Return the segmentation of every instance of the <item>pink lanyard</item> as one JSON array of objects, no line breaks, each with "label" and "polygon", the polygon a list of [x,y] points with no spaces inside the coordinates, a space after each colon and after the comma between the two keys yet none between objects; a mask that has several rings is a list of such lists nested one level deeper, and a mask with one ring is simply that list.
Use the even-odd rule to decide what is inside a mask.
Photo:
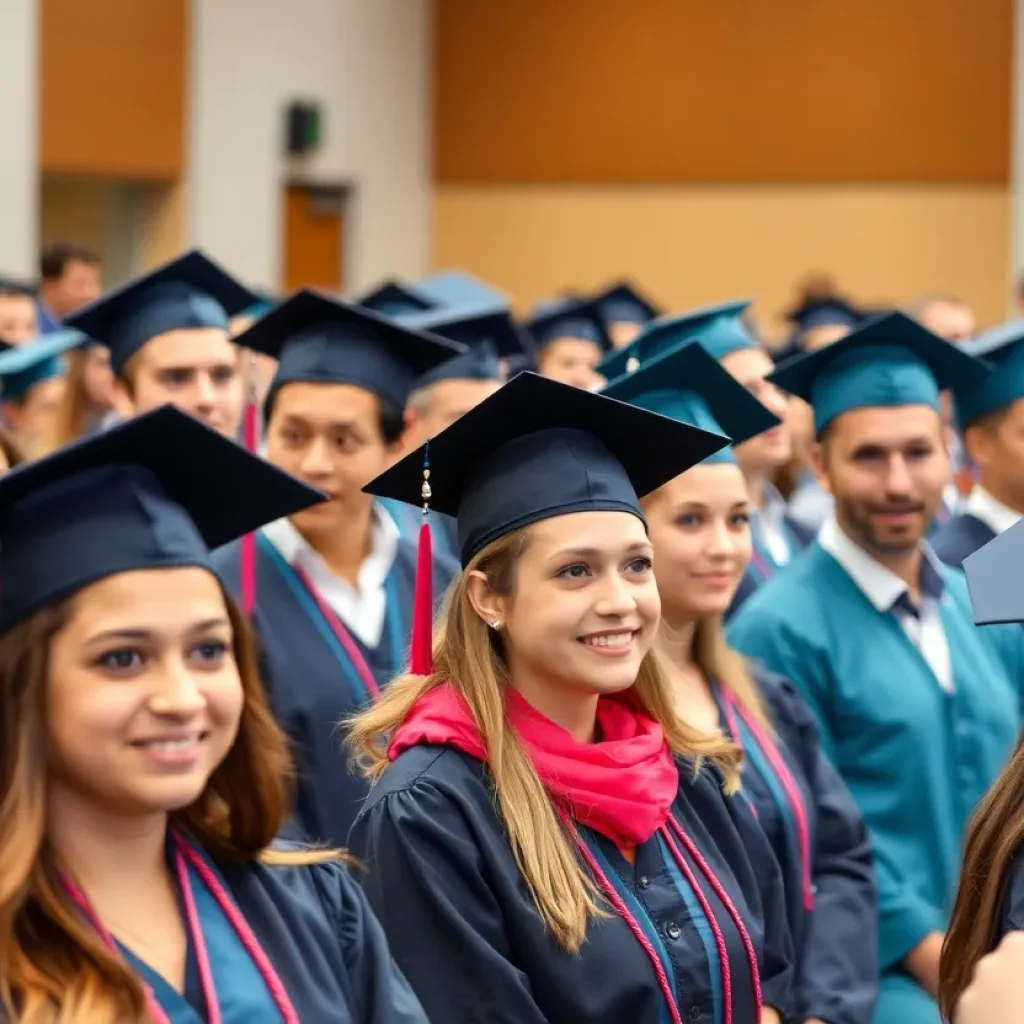
[{"label": "pink lanyard", "polygon": [[[761,1019],[762,995],[756,953],[742,919],[727,892],[698,849],[673,816],[669,815],[667,823],[658,830],[677,866],[699,901],[702,911],[712,931],[719,959],[724,999],[724,1024],[732,1024],[731,971],[727,946],[719,924],[705,895],[675,840],[679,839],[731,917],[745,947],[756,1003],[756,1020]],[[673,1024],[684,1024],[663,964],[659,956],[572,823],[562,815],[574,836],[581,854],[614,908],[630,929],[650,960],[669,1011]]]},{"label": "pink lanyard", "polygon": [[379,696],[380,691],[375,678],[357,645],[337,614],[330,607],[323,598],[304,569],[297,565],[292,565],[293,570],[317,605],[319,611],[337,639],[372,700]]},{"label": "pink lanyard", "polygon": [[[209,1024],[221,1024],[222,1020],[210,961],[200,923],[188,871],[189,864],[196,871],[239,937],[262,977],[285,1024],[300,1024],[299,1018],[283,984],[241,912],[214,872],[197,851],[175,834],[173,838],[175,870],[183,901],[187,928],[195,951]],[[60,879],[69,895],[79,907],[105,945],[113,952],[118,952],[116,941],[102,923],[83,892],[70,878],[60,871]],[[144,984],[149,1014],[154,1024],[172,1024],[149,986]]]},{"label": "pink lanyard", "polygon": [[743,743],[736,716],[740,716],[757,741],[783,789],[792,811],[796,828],[800,859],[804,909],[808,913],[814,909],[815,901],[812,874],[809,828],[805,803],[796,781],[778,750],[777,746],[760,725],[736,700],[732,693],[720,687],[728,727],[734,741],[742,749]]}]

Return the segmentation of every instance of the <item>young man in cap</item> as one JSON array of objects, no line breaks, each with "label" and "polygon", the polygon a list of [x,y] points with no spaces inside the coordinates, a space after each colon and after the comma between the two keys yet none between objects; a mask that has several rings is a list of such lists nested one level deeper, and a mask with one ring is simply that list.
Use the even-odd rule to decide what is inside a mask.
[{"label": "young man in cap", "polygon": [[940,1024],[935,998],[940,949],[957,881],[964,832],[970,813],[1001,770],[1019,735],[1023,633],[1017,628],[982,631],[975,628],[964,579],[939,561],[923,542],[948,477],[949,459],[939,408],[940,389],[986,375],[978,361],[898,312],[873,320],[832,345],[784,364],[769,379],[809,402],[813,408],[819,470],[835,500],[834,514],[813,543],[750,599],[730,624],[730,638],[739,649],[792,680],[817,716],[823,746],[854,795],[872,833],[879,886],[881,990],[875,1024]]},{"label": "young man in cap", "polygon": [[957,425],[968,455],[977,472],[977,479],[960,512],[941,526],[932,541],[935,551],[947,564],[960,568],[965,558],[1024,516],[1024,322],[1018,321],[993,329],[962,345],[964,350],[991,363],[995,369],[983,381],[953,388]]},{"label": "young man in cap", "polygon": [[[241,542],[218,553],[218,564],[227,583],[239,590],[261,638],[272,702],[280,721],[293,740],[299,771],[295,825],[305,839],[341,846],[367,789],[363,780],[348,772],[337,725],[406,669],[412,621],[417,549],[401,537],[393,519],[361,488],[390,465],[400,451],[405,425],[403,410],[410,389],[422,374],[460,351],[460,346],[311,291],[302,291],[291,297],[237,338],[238,344],[279,360],[265,406],[267,460],[325,494],[323,503],[265,527],[256,538],[253,564]],[[442,594],[455,567],[435,557],[433,567],[434,593]]]},{"label": "young man in cap", "polygon": [[227,436],[236,437],[240,431],[246,388],[240,370],[240,355],[230,336],[230,319],[256,304],[257,297],[201,252],[196,249],[116,290],[67,319],[67,325],[81,331],[109,348],[118,403],[129,414],[137,414],[171,403]]}]

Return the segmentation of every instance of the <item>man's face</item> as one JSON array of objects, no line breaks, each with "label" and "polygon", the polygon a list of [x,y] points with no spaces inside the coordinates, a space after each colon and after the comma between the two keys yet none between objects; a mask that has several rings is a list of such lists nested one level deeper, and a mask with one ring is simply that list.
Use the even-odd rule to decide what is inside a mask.
[{"label": "man's face", "polygon": [[38,334],[38,327],[35,301],[32,296],[18,293],[0,293],[0,339],[10,344],[18,345],[33,340]]},{"label": "man's face", "polygon": [[498,390],[500,382],[491,380],[452,379],[438,381],[425,388],[422,393],[410,402],[411,417],[408,436],[408,448],[416,447],[438,434]]},{"label": "man's face", "polygon": [[538,372],[542,375],[587,390],[593,390],[603,382],[596,369],[602,359],[602,350],[598,344],[587,339],[568,337],[562,337],[549,342],[538,353]]},{"label": "man's face", "polygon": [[1006,409],[1002,415],[969,427],[965,434],[965,441],[970,455],[980,471],[983,485],[996,492],[998,497],[1015,509],[1024,510],[1024,399],[1019,399]]},{"label": "man's face", "polygon": [[785,422],[788,405],[788,399],[784,392],[765,379],[775,366],[769,355],[758,347],[731,352],[721,360],[721,365],[759,401],[784,422],[735,447],[735,455],[745,475],[766,476],[789,460],[792,449],[791,437]]},{"label": "man's face", "polygon": [[907,406],[862,408],[841,413],[829,427],[825,443],[816,447],[814,457],[820,478],[834,497],[837,520],[846,533],[868,553],[880,558],[910,552],[919,544],[932,523],[950,475],[950,462],[940,415],[925,404]]},{"label": "man's face", "polygon": [[65,265],[63,273],[47,290],[47,302],[55,316],[62,319],[70,315],[98,298],[102,290],[99,264],[71,258]]},{"label": "man's face", "polygon": [[936,300],[928,305],[919,315],[920,324],[950,342],[959,343],[972,337],[976,329],[975,317],[969,307],[964,304]]},{"label": "man's face", "polygon": [[229,339],[227,332],[218,328],[197,328],[170,331],[149,340],[130,361],[131,402],[134,413],[140,413],[171,403],[226,436],[236,438],[240,427],[244,402],[244,388],[239,369],[239,351]]},{"label": "man's face", "polygon": [[365,485],[386,469],[394,457],[396,446],[388,443],[381,432],[380,403],[376,395],[356,385],[340,383],[290,382],[276,390],[266,436],[267,460],[327,494],[327,501],[292,516],[292,523],[307,537],[343,528],[367,508],[372,498],[361,491]]}]

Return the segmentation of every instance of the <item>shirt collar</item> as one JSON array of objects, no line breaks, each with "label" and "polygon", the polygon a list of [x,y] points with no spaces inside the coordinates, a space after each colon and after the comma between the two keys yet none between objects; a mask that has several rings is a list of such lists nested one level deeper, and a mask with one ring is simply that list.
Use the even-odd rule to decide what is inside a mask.
[{"label": "shirt collar", "polygon": [[[370,550],[363,567],[374,566],[378,571],[373,574],[381,578],[376,581],[382,583],[390,571],[397,553],[400,537],[398,528],[392,517],[384,511],[378,503],[374,501],[371,516],[370,539]],[[320,557],[312,548],[288,518],[281,518],[263,527],[263,532],[287,563],[293,564],[302,557]]]},{"label": "shirt collar", "polygon": [[1022,518],[1020,514],[996,499],[984,488],[979,484],[975,484],[964,504],[962,509],[963,513],[972,515],[993,530],[997,535],[1002,534]]},{"label": "shirt collar", "polygon": [[[878,612],[888,612],[895,606],[909,603],[908,587],[901,578],[870,556],[844,533],[833,515],[826,520],[818,536],[818,542],[843,568]],[[922,553],[920,589],[923,597],[937,600],[941,598],[945,586],[941,569],[934,554],[927,545],[922,545]],[[900,601],[907,594],[907,602]]]}]

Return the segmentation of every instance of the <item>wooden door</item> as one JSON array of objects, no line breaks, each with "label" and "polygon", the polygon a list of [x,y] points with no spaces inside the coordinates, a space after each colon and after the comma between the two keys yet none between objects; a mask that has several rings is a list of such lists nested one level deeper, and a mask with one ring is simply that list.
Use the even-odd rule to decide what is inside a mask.
[{"label": "wooden door", "polygon": [[286,293],[307,286],[333,293],[341,292],[345,285],[344,250],[344,221],[345,189],[296,185],[286,187],[283,274],[283,286]]}]

